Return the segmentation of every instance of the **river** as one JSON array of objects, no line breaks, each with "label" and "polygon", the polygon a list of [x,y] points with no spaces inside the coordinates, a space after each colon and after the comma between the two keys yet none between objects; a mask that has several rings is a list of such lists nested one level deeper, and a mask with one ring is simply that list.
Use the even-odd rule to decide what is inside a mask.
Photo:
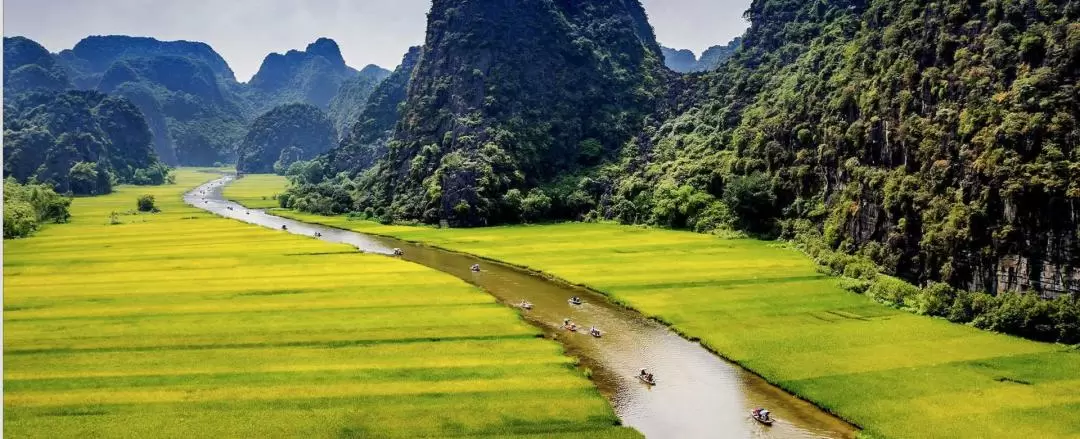
[{"label": "river", "polygon": [[[592,379],[624,423],[652,438],[848,438],[856,436],[855,427],[792,395],[676,334],[665,326],[612,303],[604,295],[547,279],[517,268],[454,252],[278,217],[261,210],[249,209],[224,199],[221,189],[235,178],[226,176],[199,187],[185,195],[185,202],[222,216],[278,230],[286,226],[287,232],[312,237],[318,232],[320,240],[351,245],[364,252],[392,256],[394,247],[404,250],[402,259],[453,275],[481,288],[508,306],[515,306],[525,299],[534,305],[533,310],[520,310],[525,320],[543,329],[547,337],[560,341],[569,355],[580,358],[581,366],[592,370]],[[748,415],[754,407],[766,407],[772,412],[775,424],[764,427]],[[644,367],[656,376],[657,386],[648,386],[634,377]],[[568,318],[583,328],[578,333],[562,329],[564,318]],[[592,325],[602,330],[602,337],[596,339],[587,333]],[[567,303],[571,296],[579,296],[585,302],[577,307]],[[470,271],[472,264],[480,264],[481,272]]]}]

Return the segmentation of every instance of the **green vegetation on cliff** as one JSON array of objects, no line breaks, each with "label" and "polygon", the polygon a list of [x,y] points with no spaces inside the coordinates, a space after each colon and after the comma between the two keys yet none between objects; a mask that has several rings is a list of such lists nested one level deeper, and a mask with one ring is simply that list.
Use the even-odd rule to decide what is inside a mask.
[{"label": "green vegetation on cliff", "polygon": [[396,218],[438,222],[441,218],[458,225],[475,225],[518,220],[518,206],[509,191],[525,192],[570,173],[583,171],[612,156],[621,144],[638,133],[647,114],[652,113],[661,71],[660,51],[638,1],[607,0],[583,3],[534,1],[503,3],[435,0],[429,17],[427,41],[409,84],[408,97],[386,156],[360,180],[358,206],[379,209]]},{"label": "green vegetation on cliff", "polygon": [[4,37],[3,74],[4,100],[9,100],[22,93],[38,90],[48,90],[57,91],[70,88],[71,84],[67,74],[62,66],[58,64],[50,53],[38,43],[23,37]]},{"label": "green vegetation on cliff", "polygon": [[294,103],[277,107],[260,116],[253,122],[247,135],[238,150],[237,170],[246,173],[266,173],[275,172],[284,174],[293,163],[310,159],[334,147],[337,137],[332,121],[318,108],[308,104]]},{"label": "green vegetation on cliff", "polygon": [[[987,291],[1034,289],[1050,294],[1080,291],[1080,243],[1076,218],[1080,193],[1076,86],[1080,62],[1080,3],[995,0],[979,3],[956,0],[932,3],[917,0],[806,2],[779,0],[757,0],[747,14],[752,24],[737,55],[717,73],[687,80],[688,93],[649,139],[628,146],[621,163],[607,172],[614,193],[599,216],[703,230],[735,226],[767,234],[819,233],[827,244],[842,251],[860,253],[889,273],[917,283],[939,280],[955,286]],[[743,194],[732,204],[732,190],[752,180],[759,188]],[[740,209],[747,201],[761,208]]]},{"label": "green vegetation on cliff", "polygon": [[368,65],[354,77],[343,81],[336,94],[329,103],[327,113],[334,122],[335,129],[342,136],[350,130],[360,119],[369,99],[378,86],[392,73],[374,65]]},{"label": "green vegetation on cliff", "polygon": [[154,38],[115,36],[88,36],[70,50],[62,51],[57,57],[70,73],[76,86],[125,97],[132,101],[145,116],[153,134],[155,149],[162,160],[171,165],[210,165],[216,162],[231,162],[235,156],[234,148],[243,135],[251,110],[226,62],[208,44],[184,41],[159,41]]},{"label": "green vegetation on cliff", "polygon": [[152,147],[150,131],[142,115],[132,103],[125,99],[90,91],[68,91],[64,92],[35,92],[22,95],[11,105],[5,107],[4,124],[4,177],[12,177],[21,182],[33,181],[48,184],[60,192],[88,195],[109,193],[115,183],[162,184],[167,179],[168,168],[159,160]]}]

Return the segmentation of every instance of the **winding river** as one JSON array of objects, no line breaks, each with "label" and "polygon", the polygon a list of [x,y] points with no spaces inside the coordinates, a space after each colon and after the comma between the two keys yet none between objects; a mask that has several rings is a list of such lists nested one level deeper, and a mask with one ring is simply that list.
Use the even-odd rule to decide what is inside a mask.
[{"label": "winding river", "polygon": [[[480,259],[472,256],[344,230],[282,218],[225,200],[221,189],[235,177],[226,176],[199,187],[185,195],[185,202],[222,216],[278,230],[285,224],[289,233],[311,236],[321,232],[320,240],[351,245],[364,252],[391,255],[393,247],[404,249],[403,259],[453,275],[481,288],[509,307],[526,300],[534,304],[534,309],[521,311],[526,320],[543,329],[547,336],[561,342],[569,354],[580,359],[582,366],[591,369],[593,380],[624,423],[653,438],[848,438],[857,435],[855,427],[788,393],[708,351],[698,344],[685,340],[661,324],[612,303],[603,295],[543,278],[520,269]],[[753,407],[768,407],[776,421],[771,427],[759,424],[748,415]],[[651,388],[634,377],[642,367],[656,375],[657,385]],[[579,332],[570,332],[560,328],[565,317],[585,328]],[[586,332],[591,325],[603,330],[602,338],[594,338]],[[572,295],[581,297],[584,303],[577,307],[566,302]],[[469,269],[474,264],[481,264],[482,271],[475,273]]]}]

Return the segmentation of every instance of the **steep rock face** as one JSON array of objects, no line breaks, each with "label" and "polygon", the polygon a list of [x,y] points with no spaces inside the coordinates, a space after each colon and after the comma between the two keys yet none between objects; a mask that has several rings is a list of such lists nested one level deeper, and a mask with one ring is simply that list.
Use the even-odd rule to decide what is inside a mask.
[{"label": "steep rock face", "polygon": [[391,136],[400,115],[400,108],[407,98],[409,82],[421,55],[421,48],[417,46],[410,49],[403,58],[401,64],[385,79],[378,84],[372,91],[356,120],[343,135],[340,145],[329,153],[327,163],[332,175],[342,172],[350,172],[354,174],[372,167],[386,152],[386,143]]},{"label": "steep rock face", "polygon": [[638,0],[608,0],[587,2],[534,0],[508,1],[473,0],[461,1],[435,0],[430,13],[424,52],[409,85],[408,99],[394,139],[371,187],[373,196],[361,202],[390,210],[393,217],[436,222],[443,219],[457,225],[481,225],[516,217],[517,200],[503,196],[511,189],[528,190],[561,175],[599,162],[639,130],[647,114],[651,113],[661,72],[659,47]]},{"label": "steep rock face", "polygon": [[38,43],[24,37],[4,37],[3,83],[5,94],[5,99],[13,99],[19,94],[30,91],[41,90],[63,90],[71,87],[69,79],[63,68],[54,60],[52,55]]},{"label": "steep rock face", "polygon": [[250,87],[262,95],[255,98],[262,101],[265,108],[287,103],[299,102],[308,103],[326,110],[344,81],[360,75],[356,70],[346,65],[336,42],[326,38],[321,38],[307,46],[304,51],[291,50],[284,54],[272,53],[265,58],[258,71],[249,83]]},{"label": "steep rock face", "polygon": [[[1080,61],[1080,2],[1003,2],[859,0],[811,3],[782,0],[755,0],[746,15],[753,23],[735,57],[718,72],[690,82],[691,96],[679,105],[688,109],[659,127],[655,136],[634,146],[640,159],[627,159],[605,215],[635,222],[653,222],[708,230],[733,215],[733,224],[755,224],[782,234],[816,228],[833,247],[868,256],[891,273],[917,283],[944,281],[959,287],[992,292],[1032,288],[1048,295],[1080,291],[1080,222],[1080,169],[1077,89]],[[740,194],[752,194],[742,200],[764,205],[768,216],[740,216],[737,203],[723,203],[726,197],[738,201]],[[755,183],[752,191],[733,191],[747,180]],[[673,200],[684,200],[683,210],[665,208]]]},{"label": "steep rock face", "polygon": [[343,135],[359,120],[360,114],[365,108],[369,98],[381,82],[389,76],[391,72],[374,65],[368,65],[360,71],[358,75],[343,82],[336,94],[329,104],[328,114],[334,122],[336,130]]},{"label": "steep rock face", "polygon": [[249,173],[265,173],[276,172],[283,173],[294,161],[309,160],[333,147],[337,137],[331,120],[317,107],[307,104],[287,104],[275,108],[256,118],[238,150],[237,171]]}]

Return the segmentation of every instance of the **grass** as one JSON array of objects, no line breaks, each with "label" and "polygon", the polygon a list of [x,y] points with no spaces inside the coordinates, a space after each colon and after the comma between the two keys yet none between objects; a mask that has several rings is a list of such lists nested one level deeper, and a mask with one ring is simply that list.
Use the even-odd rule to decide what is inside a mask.
[{"label": "grass", "polygon": [[[389,235],[517,264],[593,288],[660,320],[773,382],[865,428],[868,435],[889,437],[1052,438],[1080,437],[1080,351],[1058,345],[1034,342],[895,310],[839,288],[836,280],[819,274],[811,261],[800,253],[760,241],[741,239],[724,239],[692,233],[603,224],[570,224],[441,230],[421,227],[389,226],[337,217],[321,217],[293,212],[279,212],[289,217],[371,233]],[[262,191],[280,188],[284,181],[263,182]],[[251,181],[237,183],[257,192]]]},{"label": "grass", "polygon": [[[156,187],[121,187],[112,195],[74,200],[71,224],[47,226],[33,238],[4,241],[4,435],[14,437],[420,437],[435,436],[640,437],[635,431],[619,427],[610,406],[554,342],[537,337],[538,332],[489,296],[451,276],[391,258],[360,254],[346,247],[222,219],[183,204],[180,193],[213,176],[182,169],[176,185]],[[160,214],[130,214],[138,194],[155,194]],[[110,212],[118,212],[121,224],[110,225]]]}]

